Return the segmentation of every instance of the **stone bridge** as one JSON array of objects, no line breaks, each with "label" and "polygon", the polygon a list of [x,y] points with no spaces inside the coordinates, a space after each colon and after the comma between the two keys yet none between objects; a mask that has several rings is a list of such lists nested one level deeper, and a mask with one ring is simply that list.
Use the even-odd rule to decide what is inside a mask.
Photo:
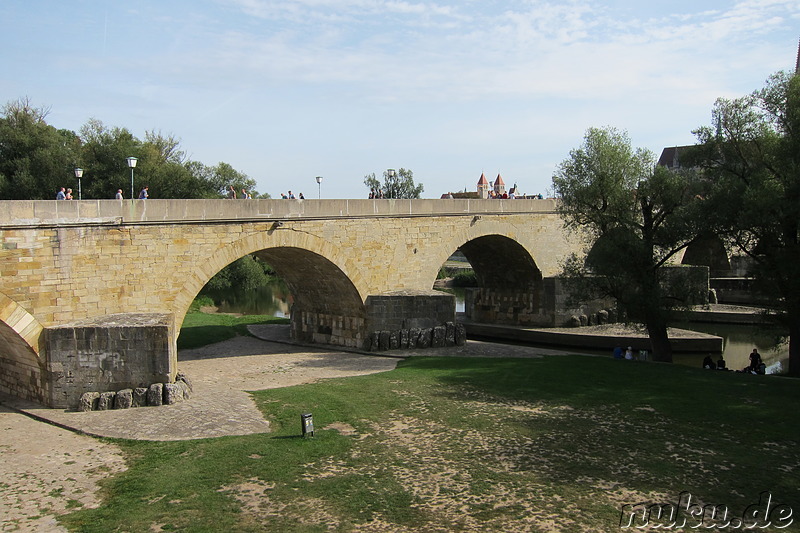
[{"label": "stone bridge", "polygon": [[469,312],[475,321],[529,325],[556,325],[564,318],[556,311],[558,295],[554,280],[561,259],[579,245],[564,232],[551,200],[98,200],[94,201],[0,201],[0,391],[54,407],[74,407],[82,391],[114,390],[174,379],[177,368],[176,342],[182,320],[196,295],[221,268],[250,253],[262,258],[285,280],[294,298],[291,319],[292,337],[302,341],[368,349],[377,332],[436,327],[455,320],[454,297],[431,290],[439,269],[452,253],[460,249],[474,267],[481,288],[472,297]]}]

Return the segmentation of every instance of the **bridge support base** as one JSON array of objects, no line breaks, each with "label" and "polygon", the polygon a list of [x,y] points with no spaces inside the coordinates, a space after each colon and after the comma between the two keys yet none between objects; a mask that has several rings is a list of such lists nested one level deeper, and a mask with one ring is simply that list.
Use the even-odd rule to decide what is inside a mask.
[{"label": "bridge support base", "polygon": [[362,347],[372,351],[423,348],[462,344],[466,343],[466,333],[455,324],[455,299],[453,295],[437,291],[399,291],[390,293],[369,296],[366,301],[367,325],[367,334]]},{"label": "bridge support base", "polygon": [[138,387],[147,387],[152,383],[173,381],[177,368],[177,354],[174,339],[174,320],[172,314],[116,314],[45,329],[43,333],[46,358],[45,370],[48,375],[46,396],[49,407],[58,408],[76,408],[83,392],[105,392]]}]

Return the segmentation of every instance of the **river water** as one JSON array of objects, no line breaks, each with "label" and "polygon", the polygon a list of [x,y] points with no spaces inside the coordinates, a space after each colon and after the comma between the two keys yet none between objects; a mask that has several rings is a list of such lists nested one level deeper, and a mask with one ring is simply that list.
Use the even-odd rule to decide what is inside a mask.
[{"label": "river water", "polygon": [[[767,366],[767,373],[783,373],[788,367],[788,341],[779,329],[750,325],[717,324],[693,322],[678,325],[675,327],[721,336],[724,340],[724,347],[722,355],[726,362],[728,368],[740,370],[749,364],[749,355],[753,348],[757,348]],[[268,315],[288,318],[292,301],[291,294],[282,280],[278,280],[266,286],[252,291],[225,291],[209,294],[214,300],[219,312],[252,315]],[[707,353],[676,353],[673,358],[676,363],[699,367]],[[456,312],[464,312],[464,301],[463,290],[455,289],[447,289],[456,296]],[[718,354],[712,354],[712,358],[716,361]]]}]

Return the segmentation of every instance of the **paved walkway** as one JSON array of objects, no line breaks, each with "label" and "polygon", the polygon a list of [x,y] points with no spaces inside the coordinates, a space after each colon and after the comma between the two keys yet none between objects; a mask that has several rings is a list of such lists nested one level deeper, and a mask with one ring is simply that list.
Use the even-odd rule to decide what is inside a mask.
[{"label": "paved walkway", "polygon": [[269,389],[307,383],[326,378],[351,376],[392,370],[401,358],[411,355],[436,355],[494,357],[536,357],[564,352],[539,348],[470,341],[467,346],[419,351],[395,351],[383,356],[357,351],[341,351],[295,343],[290,340],[287,326],[251,326],[251,332],[259,338],[240,337],[198,349],[180,351],[178,367],[193,381],[194,392],[190,400],[173,405],[109,411],[77,412],[46,408],[8,397],[0,397],[0,403],[57,426],[96,436],[146,440],[182,440],[269,432],[269,424],[246,391]]}]

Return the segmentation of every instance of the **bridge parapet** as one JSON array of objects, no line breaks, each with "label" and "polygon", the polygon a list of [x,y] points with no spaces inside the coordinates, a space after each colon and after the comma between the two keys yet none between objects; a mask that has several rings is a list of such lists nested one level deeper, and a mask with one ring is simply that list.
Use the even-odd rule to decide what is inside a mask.
[{"label": "bridge parapet", "polygon": [[240,220],[279,221],[297,219],[317,219],[439,216],[453,216],[501,214],[555,213],[555,200],[474,200],[470,199],[446,200],[403,200],[399,199],[369,200],[358,199],[330,200],[232,200],[172,199],[168,200],[99,200],[63,201],[49,200],[27,201],[0,201],[0,227],[51,225],[96,225],[164,223],[187,223]]}]

